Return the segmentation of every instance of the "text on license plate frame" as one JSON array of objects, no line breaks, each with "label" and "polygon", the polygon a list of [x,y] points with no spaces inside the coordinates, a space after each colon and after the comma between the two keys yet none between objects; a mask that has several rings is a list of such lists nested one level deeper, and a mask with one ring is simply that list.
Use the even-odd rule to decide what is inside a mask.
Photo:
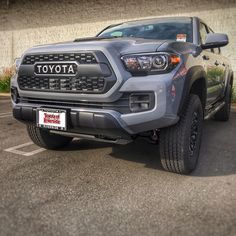
[{"label": "text on license plate frame", "polygon": [[67,111],[62,109],[52,109],[44,108],[40,108],[36,110],[36,123],[37,127],[49,129],[60,130],[67,130]]}]

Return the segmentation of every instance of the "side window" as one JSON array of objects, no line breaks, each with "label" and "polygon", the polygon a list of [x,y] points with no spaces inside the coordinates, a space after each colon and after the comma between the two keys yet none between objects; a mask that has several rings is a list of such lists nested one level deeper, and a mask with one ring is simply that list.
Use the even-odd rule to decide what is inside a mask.
[{"label": "side window", "polygon": [[207,33],[208,33],[206,27],[203,23],[200,22],[200,40],[202,44],[204,44],[206,39]]}]

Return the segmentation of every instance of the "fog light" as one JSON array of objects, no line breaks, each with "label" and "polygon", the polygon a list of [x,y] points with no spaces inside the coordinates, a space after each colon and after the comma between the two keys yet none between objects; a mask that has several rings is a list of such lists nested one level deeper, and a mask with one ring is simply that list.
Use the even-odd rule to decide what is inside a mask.
[{"label": "fog light", "polygon": [[11,87],[11,97],[14,103],[18,103],[19,99],[19,95],[16,87]]},{"label": "fog light", "polygon": [[152,99],[150,94],[136,93],[138,94],[131,94],[130,97],[129,101],[130,109],[133,112],[139,112],[143,111],[148,110],[151,108]]}]

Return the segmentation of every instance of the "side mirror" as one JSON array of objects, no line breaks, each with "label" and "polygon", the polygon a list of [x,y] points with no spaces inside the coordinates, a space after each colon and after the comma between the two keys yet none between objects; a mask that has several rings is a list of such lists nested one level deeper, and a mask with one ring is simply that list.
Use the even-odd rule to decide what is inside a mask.
[{"label": "side mirror", "polygon": [[206,49],[215,48],[226,46],[229,42],[228,36],[226,34],[216,33],[208,33],[206,37],[205,44],[201,45],[202,49]]}]

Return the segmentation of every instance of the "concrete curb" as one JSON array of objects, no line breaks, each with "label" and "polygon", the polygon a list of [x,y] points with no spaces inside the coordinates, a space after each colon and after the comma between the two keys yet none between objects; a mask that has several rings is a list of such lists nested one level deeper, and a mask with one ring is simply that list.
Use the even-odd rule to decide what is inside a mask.
[{"label": "concrete curb", "polygon": [[6,97],[10,97],[10,93],[0,93],[0,96]]}]

